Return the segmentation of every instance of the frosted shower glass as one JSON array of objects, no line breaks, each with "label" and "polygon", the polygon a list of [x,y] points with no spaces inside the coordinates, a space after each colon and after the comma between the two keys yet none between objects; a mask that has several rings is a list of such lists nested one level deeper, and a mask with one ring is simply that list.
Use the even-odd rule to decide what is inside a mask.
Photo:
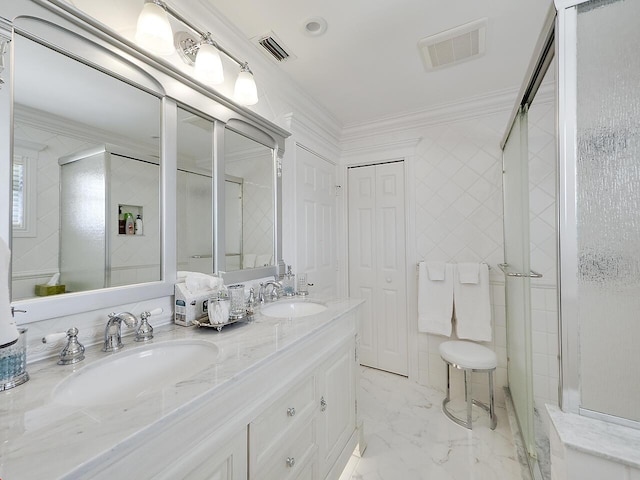
[{"label": "frosted shower glass", "polygon": [[107,284],[107,272],[105,265],[107,246],[107,234],[106,230],[107,220],[106,207],[107,203],[107,181],[106,177],[107,153],[103,151],[80,160],[64,164],[61,168],[60,237],[60,269],[61,277],[66,285],[66,292],[76,292],[104,288]]},{"label": "frosted shower glass", "polygon": [[640,422],[640,100],[639,89],[640,67],[638,19],[640,15],[640,3],[636,0],[588,2],[578,7],[577,104],[578,149],[577,170],[578,248],[578,309],[580,344],[581,407],[587,409]]}]

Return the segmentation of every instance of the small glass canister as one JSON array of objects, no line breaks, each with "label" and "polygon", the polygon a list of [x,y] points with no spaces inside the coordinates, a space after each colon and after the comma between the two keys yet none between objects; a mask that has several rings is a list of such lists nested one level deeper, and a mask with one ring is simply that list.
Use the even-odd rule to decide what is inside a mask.
[{"label": "small glass canister", "polygon": [[16,342],[9,346],[0,349],[0,391],[7,390],[22,384],[26,382],[29,378],[26,368],[26,328],[18,328],[19,336]]},{"label": "small glass canister", "polygon": [[230,320],[236,320],[242,318],[244,318],[247,314],[245,298],[244,285],[242,284],[238,284],[236,285],[232,285],[227,287],[230,299],[229,316]]},{"label": "small glass canister", "polygon": [[304,296],[308,295],[308,291],[307,274],[305,273],[298,273],[297,278],[297,295]]}]

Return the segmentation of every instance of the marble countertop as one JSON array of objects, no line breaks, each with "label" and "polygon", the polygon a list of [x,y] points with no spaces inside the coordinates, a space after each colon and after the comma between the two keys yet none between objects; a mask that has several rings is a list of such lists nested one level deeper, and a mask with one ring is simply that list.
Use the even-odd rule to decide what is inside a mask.
[{"label": "marble countertop", "polygon": [[569,448],[617,462],[640,469],[640,430],[610,423],[576,414],[563,412],[558,407],[547,405],[547,410],[562,442]]},{"label": "marble countertop", "polygon": [[155,327],[153,343],[189,339],[215,343],[220,353],[214,362],[208,365],[184,365],[184,369],[191,369],[194,373],[178,383],[169,383],[136,399],[107,405],[84,407],[62,405],[53,400],[52,395],[57,385],[71,374],[109,355],[117,355],[141,346],[133,341],[133,336],[123,337],[124,349],[114,353],[103,353],[100,344],[87,348],[84,361],[75,365],[59,366],[56,359],[48,359],[28,365],[29,382],[0,394],[0,479],[56,478],[110,449],[115,445],[141,432],[150,426],[179,414],[185,408],[191,408],[234,379],[243,375],[321,329],[356,308],[363,301],[352,299],[328,299],[310,298],[309,301],[320,301],[328,307],[326,311],[318,314],[292,319],[269,317],[256,313],[250,321],[237,323],[226,327],[220,332],[212,328],[183,327],[172,324]]}]

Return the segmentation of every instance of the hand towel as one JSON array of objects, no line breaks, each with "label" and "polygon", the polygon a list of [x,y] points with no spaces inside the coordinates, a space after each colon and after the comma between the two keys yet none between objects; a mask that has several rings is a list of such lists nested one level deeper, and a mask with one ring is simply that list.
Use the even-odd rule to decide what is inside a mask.
[{"label": "hand towel", "polygon": [[456,330],[458,338],[479,341],[492,341],[492,335],[490,293],[489,274],[488,265],[484,264],[478,265],[479,273],[478,283],[461,283],[459,268],[455,268],[454,289],[454,302],[455,308]]},{"label": "hand towel", "polygon": [[427,267],[429,280],[434,281],[441,281],[445,279],[445,274],[446,266],[445,262],[426,262]]},{"label": "hand towel", "polygon": [[449,264],[444,265],[442,280],[431,280],[429,273],[432,265],[434,273],[439,267],[429,264],[420,261],[419,266],[418,299],[418,326],[420,332],[430,333],[450,337],[452,329],[453,297],[453,265]]},{"label": "hand towel", "polygon": [[477,284],[479,281],[479,277],[480,263],[458,263],[457,268],[459,276],[459,282],[463,284]]}]

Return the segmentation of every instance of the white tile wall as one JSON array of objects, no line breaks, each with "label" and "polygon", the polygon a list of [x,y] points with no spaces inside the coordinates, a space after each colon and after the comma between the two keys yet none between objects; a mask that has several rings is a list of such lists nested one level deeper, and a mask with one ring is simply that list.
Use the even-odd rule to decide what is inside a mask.
[{"label": "white tile wall", "polygon": [[[434,261],[461,262],[468,261],[485,262],[491,265],[491,286],[494,341],[487,344],[498,354],[498,368],[496,372],[496,399],[500,404],[504,401],[501,386],[507,385],[506,364],[506,335],[504,289],[503,277],[496,266],[503,260],[502,189],[501,177],[502,165],[499,141],[505,127],[503,113],[426,128],[422,133],[422,139],[416,150],[414,183],[416,204],[416,252],[419,259]],[[447,338],[421,333],[418,338],[419,360],[418,379],[420,383],[444,389],[446,384],[446,368],[438,352],[438,345]],[[474,391],[480,396],[487,394],[488,386],[486,375],[474,375]],[[454,395],[462,394],[462,378],[454,371],[452,386]]]},{"label": "white tile wall", "polygon": [[273,175],[273,165],[271,156],[269,152],[264,155],[255,157],[238,162],[230,162],[226,167],[228,174],[243,178],[243,253],[254,253],[258,255],[269,254],[273,253],[274,223],[274,203],[272,183]]},{"label": "white tile wall", "polygon": [[[13,299],[34,297],[34,286],[58,271],[59,231],[59,172],[58,157],[86,148],[90,145],[82,140],[65,137],[28,125],[16,120],[14,126],[14,135],[19,145],[24,142],[37,145],[42,150],[25,153],[29,160],[37,163],[36,176],[37,191],[36,196],[36,237],[17,237],[13,239],[12,250],[12,275],[20,280],[13,281],[12,290]],[[22,150],[17,148],[16,154]]]},{"label": "white tile wall", "polygon": [[[110,181],[111,191],[110,199],[111,203],[110,221],[111,247],[112,286],[160,280],[160,224],[159,197],[160,168],[156,165],[111,154],[111,177]],[[119,204],[138,206],[142,208],[143,228],[143,235],[118,235],[117,215]]]}]

